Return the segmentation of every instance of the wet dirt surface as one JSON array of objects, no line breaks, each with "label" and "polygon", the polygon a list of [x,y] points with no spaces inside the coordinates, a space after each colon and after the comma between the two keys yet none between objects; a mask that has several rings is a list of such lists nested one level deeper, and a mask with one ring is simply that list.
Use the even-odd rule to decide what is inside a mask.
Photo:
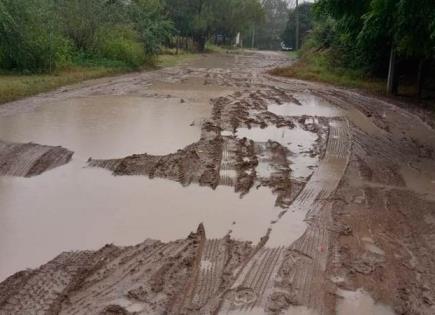
[{"label": "wet dirt surface", "polygon": [[[67,163],[71,160],[73,153],[70,151],[61,147],[57,147],[34,144],[35,143],[12,143],[0,141],[0,176],[13,176],[30,177],[39,175],[49,170],[63,165]],[[25,159],[16,158],[22,155]]]},{"label": "wet dirt surface", "polygon": [[[0,314],[363,314],[434,314],[435,307],[435,132],[420,114],[372,97],[323,85],[270,76],[267,70],[290,62],[284,54],[267,52],[248,53],[203,55],[187,65],[95,81],[9,104],[0,107],[0,140],[12,143],[36,143],[67,148],[74,158],[63,167],[60,158],[50,164],[53,169],[31,179],[0,175],[0,280],[29,267],[34,268],[61,253],[67,251],[41,267],[17,273],[0,284]],[[17,154],[17,162],[27,165],[31,154]],[[0,169],[6,155],[3,148],[0,152]],[[28,176],[25,171],[19,174],[0,173],[4,175]]]}]

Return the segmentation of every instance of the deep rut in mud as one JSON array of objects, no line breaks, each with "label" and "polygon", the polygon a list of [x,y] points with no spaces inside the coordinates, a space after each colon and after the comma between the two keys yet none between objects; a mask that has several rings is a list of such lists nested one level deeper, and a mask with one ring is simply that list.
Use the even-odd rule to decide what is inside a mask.
[{"label": "deep rut in mud", "polygon": [[[0,314],[140,314],[433,314],[435,310],[435,132],[418,115],[381,100],[332,87],[270,76],[264,71],[288,62],[284,54],[252,52],[243,54],[207,56],[199,59],[191,65],[166,69],[146,74],[137,74],[62,92],[69,97],[109,94],[124,94],[170,100],[175,104],[201,99],[211,104],[211,116],[200,122],[199,140],[168,154],[158,154],[147,151],[107,158],[89,159],[85,171],[90,172],[98,168],[107,169],[119,180],[128,176],[175,181],[185,187],[199,185],[217,193],[220,186],[230,186],[242,199],[268,189],[274,196],[278,212],[271,211],[258,239],[243,239],[235,221],[218,237],[208,235],[207,231],[220,223],[211,221],[199,225],[198,230],[184,239],[167,242],[147,240],[135,246],[108,245],[96,251],[65,252],[40,268],[19,272],[0,283]],[[3,113],[12,115],[15,107],[8,104]],[[64,97],[57,92],[45,97],[54,100]],[[51,163],[58,167],[69,159],[57,159]],[[167,216],[176,222],[177,213]],[[31,105],[38,106],[37,98]]]}]

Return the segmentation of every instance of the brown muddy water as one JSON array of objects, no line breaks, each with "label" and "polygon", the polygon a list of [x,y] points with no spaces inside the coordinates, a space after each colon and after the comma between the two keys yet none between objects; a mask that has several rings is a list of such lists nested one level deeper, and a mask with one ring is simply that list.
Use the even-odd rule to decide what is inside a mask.
[{"label": "brown muddy water", "polygon": [[33,111],[0,118],[0,135],[3,140],[14,142],[32,142],[50,145],[61,145],[75,152],[75,158],[86,159],[90,157],[97,158],[103,158],[140,152],[150,152],[150,154],[165,154],[170,153],[199,139],[201,123],[210,115],[210,106],[205,102],[180,103],[180,99],[172,97],[148,98],[129,96],[93,96],[91,97],[78,97],[45,105]]},{"label": "brown muddy water", "polygon": [[[145,237],[167,241],[183,238],[202,221],[206,227],[207,237],[220,238],[229,233],[236,239],[258,242],[281,212],[281,208],[274,207],[275,196],[266,188],[254,188],[242,198],[230,187],[220,186],[215,190],[195,185],[184,187],[177,183],[160,179],[151,180],[143,176],[114,177],[108,171],[85,167],[88,157],[103,159],[142,152],[158,155],[172,153],[200,139],[202,123],[212,114],[209,98],[232,92],[221,88],[204,87],[193,79],[170,82],[157,81],[151,89],[156,92],[152,97],[102,95],[70,98],[45,104],[32,110],[0,118],[0,139],[12,142],[32,142],[66,147],[74,152],[73,160],[67,165],[31,179],[7,177],[0,177],[0,258],[0,280],[24,268],[34,268],[65,250],[96,249],[106,244],[127,245],[141,242]],[[293,129],[270,126],[266,128],[238,129],[237,136],[251,139],[257,142],[277,141],[292,152],[292,176],[297,179],[309,177],[318,163],[318,157],[311,157],[308,153],[317,138],[317,134],[298,128]],[[338,112],[336,108],[301,93],[300,98],[304,106],[294,104],[270,105],[268,109],[280,115],[311,115],[317,113],[326,116],[335,116]],[[285,232],[278,242],[271,242],[271,245],[288,244],[297,239],[305,230],[305,211],[287,213]],[[257,171],[259,177],[268,175],[267,165],[259,163]]]},{"label": "brown muddy water", "polygon": [[[114,177],[107,171],[85,167],[88,157],[105,158],[141,152],[153,154],[165,154],[173,152],[199,139],[202,121],[210,116],[211,106],[203,98],[218,95],[223,91],[193,94],[186,92],[183,83],[182,88],[171,87],[173,96],[181,93],[184,98],[163,96],[150,98],[130,96],[103,96],[77,97],[47,104],[30,111],[0,118],[0,136],[2,140],[14,142],[31,142],[64,146],[75,152],[72,162],[67,165],[33,178],[0,177],[0,280],[24,268],[34,268],[65,250],[96,249],[110,242],[120,245],[130,245],[151,238],[167,241],[183,238],[201,222],[206,224],[208,237],[222,237],[232,231],[233,237],[256,242],[263,236],[272,219],[278,216],[280,209],[274,207],[274,197],[267,189],[260,189],[242,199],[229,187],[222,186],[214,190],[193,185],[184,188],[177,183],[159,179],[151,180],[146,177]],[[155,90],[161,89],[167,83],[158,83]]]},{"label": "brown muddy water", "polygon": [[[12,142],[32,142],[55,146],[60,145],[74,152],[73,160],[69,164],[31,179],[7,177],[0,177],[0,280],[19,270],[36,267],[65,250],[96,249],[107,243],[122,245],[134,244],[150,238],[168,241],[183,238],[202,221],[206,227],[207,237],[220,238],[229,233],[233,238],[258,242],[283,210],[274,206],[275,197],[268,188],[254,188],[242,198],[230,187],[220,186],[215,190],[194,185],[183,187],[177,183],[160,179],[149,180],[146,176],[114,177],[107,171],[85,167],[88,158],[103,159],[138,153],[161,155],[172,153],[198,140],[203,122],[211,116],[210,98],[230,94],[233,90],[215,85],[204,85],[200,79],[187,76],[174,79],[170,76],[147,83],[146,97],[118,92],[113,95],[101,95],[77,96],[49,101],[41,106],[0,117],[0,139]],[[292,151],[292,177],[302,179],[310,176],[318,162],[318,158],[309,156],[308,152],[316,139],[316,134],[298,128],[292,129],[270,126],[265,129],[238,129],[237,136],[260,142],[277,141]],[[297,97],[302,104],[269,105],[268,110],[279,115],[312,115],[335,116],[338,110],[314,96],[301,93]],[[204,71],[204,67],[228,68],[248,58],[240,56],[203,57],[194,62],[197,70]],[[293,221],[285,235],[293,242],[305,230],[304,213],[288,213],[288,220]],[[257,169],[259,177],[269,175],[267,166],[260,163]]]},{"label": "brown muddy water", "polygon": [[66,250],[95,249],[112,242],[118,245],[128,245],[137,243],[149,238],[171,241],[185,237],[202,222],[207,226],[207,236],[216,238],[224,236],[232,230],[234,238],[258,241],[268,228],[271,218],[277,216],[279,209],[273,207],[275,197],[266,190],[259,190],[240,199],[231,187],[220,186],[214,191],[208,188],[194,185],[183,187],[175,182],[158,179],[151,180],[146,177],[115,177],[105,170],[83,168],[83,162],[75,160],[72,163],[31,179],[19,178],[0,178],[0,220],[2,227],[0,231],[0,278],[4,279],[14,272],[30,267],[35,267],[62,252]]}]

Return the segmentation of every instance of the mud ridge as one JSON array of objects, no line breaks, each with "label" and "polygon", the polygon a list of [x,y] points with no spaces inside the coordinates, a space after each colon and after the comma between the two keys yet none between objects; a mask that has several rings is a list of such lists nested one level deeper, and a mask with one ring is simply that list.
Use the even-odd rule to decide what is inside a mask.
[{"label": "mud ridge", "polygon": [[[200,140],[172,154],[157,156],[146,154],[136,154],[120,159],[99,160],[89,159],[88,163],[89,167],[98,167],[108,169],[115,175],[143,175],[174,180],[186,186],[194,183],[215,188],[219,185],[233,186],[235,191],[242,196],[248,193],[252,187],[264,186],[268,187],[277,195],[276,206],[288,208],[305,183],[292,180],[291,175],[292,153],[282,144],[272,140],[261,142],[237,136],[238,128],[258,128],[262,129],[272,126],[280,130],[300,128],[316,135],[318,139],[309,152],[312,157],[322,157],[326,143],[326,138],[325,134],[328,128],[328,119],[307,116],[297,117],[277,115],[268,111],[268,104],[283,104],[287,102],[300,103],[292,94],[281,88],[273,87],[268,89],[256,90],[245,90],[211,100],[212,108],[212,119],[202,124],[202,134]],[[259,160],[263,167],[268,170],[267,176],[258,174]],[[296,139],[282,139],[288,143]]]},{"label": "mud ridge", "polygon": [[202,314],[207,313],[217,307],[214,298],[226,290],[230,283],[227,279],[253,251],[249,243],[231,240],[228,236],[221,239],[206,240],[204,228],[200,225],[197,232],[189,235],[186,239],[167,243],[151,240],[147,240],[135,246],[123,247],[108,245],[97,251],[69,252],[64,253],[37,269],[18,273],[10,277],[0,284],[0,314],[78,314]]},{"label": "mud ridge", "polygon": [[0,176],[7,176],[30,177],[39,175],[51,169],[67,164],[71,159],[73,155],[73,152],[61,147],[48,146],[31,143],[10,143],[0,141]]}]

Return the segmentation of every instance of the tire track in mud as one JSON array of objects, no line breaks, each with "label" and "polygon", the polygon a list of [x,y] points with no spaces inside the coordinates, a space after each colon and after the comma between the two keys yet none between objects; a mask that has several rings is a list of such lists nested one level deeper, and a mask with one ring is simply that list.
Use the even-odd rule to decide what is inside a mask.
[{"label": "tire track in mud", "polygon": [[266,300],[269,296],[270,284],[276,276],[280,261],[284,252],[284,247],[278,248],[260,248],[244,267],[232,286],[230,291],[226,294],[224,302],[219,310],[219,314],[233,314],[248,313],[265,304]]},{"label": "tire track in mud", "polygon": [[0,141],[0,176],[7,176],[30,177],[39,175],[51,169],[67,164],[71,159],[73,155],[73,152],[59,146],[58,147],[42,145],[31,143],[9,143]]},{"label": "tire track in mud", "polygon": [[287,285],[292,285],[288,293],[291,294],[296,304],[300,304],[314,309],[320,314],[329,314],[326,300],[328,292],[324,275],[326,268],[330,247],[332,219],[331,214],[332,202],[327,199],[336,190],[348,164],[351,151],[351,136],[349,122],[345,119],[333,119],[330,124],[330,131],[325,156],[321,162],[319,168],[313,175],[306,188],[309,193],[302,199],[300,203],[296,203],[297,211],[306,211],[305,221],[307,224],[307,228],[303,235],[294,242],[288,249],[288,257],[284,261],[280,271],[281,281],[285,280],[283,276],[288,272],[291,280]]},{"label": "tire track in mud", "polygon": [[291,212],[304,212],[307,225],[306,231],[291,244],[284,243],[290,239],[284,235],[278,236],[283,238],[282,246],[261,248],[250,260],[240,273],[234,282],[231,293],[226,296],[221,308],[218,314],[236,314],[254,312],[254,307],[269,313],[285,310],[292,305],[304,305],[317,310],[322,314],[328,312],[324,309],[323,296],[319,296],[319,287],[324,285],[323,274],[326,268],[330,237],[328,229],[331,225],[330,214],[330,206],[326,200],[336,189],[343,175],[348,163],[351,149],[351,138],[348,120],[342,118],[338,118],[330,120],[330,129],[324,158],[320,163],[319,167],[288,209],[276,222],[268,232],[269,239],[264,245],[279,243],[274,235],[292,219]]},{"label": "tire track in mud", "polygon": [[290,276],[292,288],[290,292],[297,304],[301,304],[314,309],[320,314],[328,314],[327,304],[325,300],[327,293],[324,275],[330,249],[331,231],[332,222],[331,215],[332,203],[327,199],[337,188],[348,164],[351,151],[351,136],[349,122],[345,119],[335,119],[330,121],[330,131],[325,156],[321,162],[319,168],[313,175],[306,187],[309,193],[300,204],[296,203],[297,210],[306,211],[305,221],[307,224],[307,228],[303,235],[289,247],[289,258],[285,260],[280,271],[281,275],[285,274],[285,270],[290,266]]},{"label": "tire track in mud", "polygon": [[222,153],[219,175],[219,185],[235,186],[237,178],[237,169],[235,163],[237,157],[236,154],[237,148],[237,144],[234,137],[227,136],[223,136]]},{"label": "tire track in mud", "polygon": [[[0,301],[0,314],[4,315],[11,314],[41,314],[57,313],[63,300],[63,295],[67,292],[75,287],[80,281],[98,262],[103,256],[113,254],[112,248],[107,247],[95,253],[89,252],[67,253],[63,253],[37,271],[32,272],[19,286],[14,288],[14,292],[9,296]],[[8,278],[3,285],[7,287]],[[69,268],[66,266],[74,266],[74,268]],[[21,275],[14,275],[19,278]]]},{"label": "tire track in mud", "polygon": [[88,251],[64,253],[38,269],[14,275],[0,284],[0,315],[25,314],[127,314],[137,313],[146,314],[179,313],[179,306],[183,304],[194,278],[195,262],[201,249],[201,245],[205,240],[205,235],[200,225],[197,233],[193,233],[186,239],[165,244],[158,241],[148,240],[136,246],[122,247],[107,245],[97,252]]},{"label": "tire track in mud", "polygon": [[218,294],[222,281],[222,276],[229,256],[226,237],[222,239],[216,239],[206,240],[203,253],[202,253],[200,262],[198,278],[194,286],[194,290],[193,297],[188,308],[200,310],[201,313],[207,314],[212,312],[213,303],[207,303]]}]

